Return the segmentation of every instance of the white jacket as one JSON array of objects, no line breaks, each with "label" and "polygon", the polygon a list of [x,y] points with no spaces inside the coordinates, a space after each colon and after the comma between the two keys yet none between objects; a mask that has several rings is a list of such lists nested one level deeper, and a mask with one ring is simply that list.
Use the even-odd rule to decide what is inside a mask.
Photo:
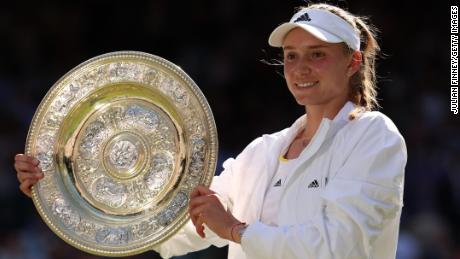
[{"label": "white jacket", "polygon": [[[403,198],[404,170],[407,158],[406,146],[404,140],[391,120],[380,112],[365,112],[350,122],[348,115],[355,107],[348,101],[333,120],[324,118],[311,142],[299,156],[302,160],[288,181],[281,199],[277,227],[265,225],[259,221],[265,193],[277,168],[279,155],[286,150],[293,139],[306,122],[306,116],[301,117],[288,129],[258,138],[248,145],[241,154],[224,162],[224,172],[214,178],[211,188],[218,193],[227,204],[236,218],[249,224],[243,236],[241,245],[221,239],[209,231],[206,239],[201,239],[190,222],[170,239],[154,249],[166,258],[206,248],[210,245],[222,246],[230,243],[228,258],[234,259],[255,258],[278,258],[282,259],[295,258],[319,258],[323,259],[368,258],[383,259],[395,257]],[[316,180],[320,186],[316,188],[309,184]]]}]

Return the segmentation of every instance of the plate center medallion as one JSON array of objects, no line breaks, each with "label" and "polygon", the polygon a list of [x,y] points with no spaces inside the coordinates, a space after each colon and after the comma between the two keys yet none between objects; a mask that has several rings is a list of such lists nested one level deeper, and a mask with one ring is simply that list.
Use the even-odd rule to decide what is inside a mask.
[{"label": "plate center medallion", "polygon": [[128,169],[132,168],[138,159],[139,155],[137,149],[134,144],[127,140],[123,140],[114,144],[109,152],[109,159],[111,164],[116,168],[121,170]]},{"label": "plate center medallion", "polygon": [[138,136],[132,132],[121,132],[108,141],[103,154],[104,165],[108,173],[116,179],[129,179],[135,177],[141,170],[145,161],[144,160],[146,151],[146,147],[140,136]]}]

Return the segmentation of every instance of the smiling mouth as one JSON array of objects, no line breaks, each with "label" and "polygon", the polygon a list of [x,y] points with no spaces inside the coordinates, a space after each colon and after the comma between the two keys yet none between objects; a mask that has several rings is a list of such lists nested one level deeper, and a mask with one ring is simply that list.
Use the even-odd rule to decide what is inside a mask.
[{"label": "smiling mouth", "polygon": [[295,86],[299,88],[310,88],[318,84],[319,81],[314,81],[316,82],[311,82],[299,83],[295,83]]}]

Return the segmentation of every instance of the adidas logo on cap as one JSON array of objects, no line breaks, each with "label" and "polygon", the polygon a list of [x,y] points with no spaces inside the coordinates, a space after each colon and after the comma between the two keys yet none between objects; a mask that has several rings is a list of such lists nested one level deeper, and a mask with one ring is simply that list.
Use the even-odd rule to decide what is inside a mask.
[{"label": "adidas logo on cap", "polygon": [[306,11],[304,14],[303,14],[294,21],[294,23],[296,23],[300,21],[311,21],[311,19]]}]

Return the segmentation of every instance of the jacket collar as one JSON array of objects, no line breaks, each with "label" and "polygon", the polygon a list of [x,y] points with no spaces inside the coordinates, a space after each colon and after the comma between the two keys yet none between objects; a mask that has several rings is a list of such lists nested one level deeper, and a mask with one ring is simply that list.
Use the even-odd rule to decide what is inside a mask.
[{"label": "jacket collar", "polygon": [[[323,118],[320,125],[315,134],[311,140],[309,145],[300,153],[298,158],[300,161],[293,170],[294,170],[293,174],[286,183],[287,186],[295,182],[302,175],[298,169],[304,167],[306,163],[309,163],[314,156],[326,142],[332,140],[339,130],[343,128],[349,121],[349,114],[355,107],[352,102],[347,102],[332,120],[327,118]],[[285,187],[284,191],[287,189]],[[308,122],[304,121],[306,123]]]},{"label": "jacket collar", "polygon": [[338,131],[350,121],[349,116],[349,115],[357,106],[350,101],[348,101],[345,104],[334,118],[332,121],[326,118],[323,118],[323,120],[329,120],[331,125],[327,135],[327,138],[333,137]]},{"label": "jacket collar", "polygon": [[350,101],[347,101],[345,104],[334,118],[333,121],[334,123],[338,123],[341,121],[345,121],[345,122],[349,121],[349,118],[348,118],[351,111],[355,109],[357,106]]},{"label": "jacket collar", "polygon": [[[279,155],[286,150],[292,141],[298,133],[304,126],[307,121],[307,116],[303,115],[294,122],[291,127],[276,134],[268,135],[264,135],[263,140],[264,138],[266,156],[265,154],[266,161],[264,169],[266,173],[259,176],[259,184],[260,192],[253,192],[257,195],[253,195],[252,199],[256,200],[255,204],[263,204],[264,195],[268,185],[271,181],[276,170],[279,160]],[[348,115],[355,107],[352,102],[347,102],[336,115],[333,120],[323,118],[320,126],[315,134],[310,147],[301,154],[305,160],[309,159],[304,156],[312,156],[326,139],[331,137],[348,122]],[[255,209],[253,217],[259,218],[260,216],[262,205],[261,205]]]},{"label": "jacket collar", "polygon": [[[321,122],[320,126],[315,134],[315,135],[319,135],[320,131],[326,128],[328,132],[327,137],[331,137],[341,128],[349,121],[349,116],[350,112],[356,108],[357,106],[350,101],[347,101],[343,107],[339,111],[335,117],[332,120],[327,118],[323,118]],[[308,121],[308,117],[305,113],[304,115],[297,119],[287,131],[285,141],[283,145],[285,149],[293,140],[304,127]],[[332,129],[332,131],[329,130]]]}]

